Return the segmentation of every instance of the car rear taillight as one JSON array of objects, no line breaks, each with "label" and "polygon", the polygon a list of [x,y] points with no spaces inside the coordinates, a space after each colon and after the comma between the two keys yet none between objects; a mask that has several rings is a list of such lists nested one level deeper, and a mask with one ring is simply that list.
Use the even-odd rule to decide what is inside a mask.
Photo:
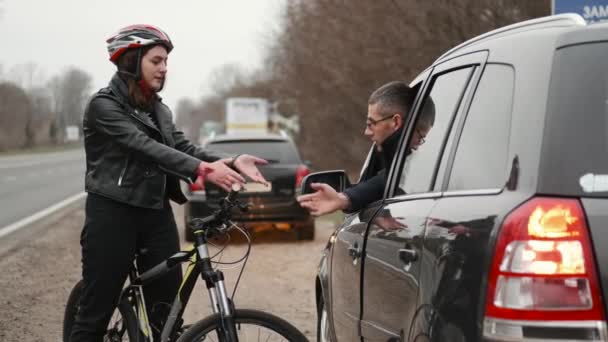
[{"label": "car rear taillight", "polygon": [[489,275],[488,288],[485,308],[484,337],[498,341],[544,338],[558,341],[563,339],[581,341],[605,341],[606,333],[605,316],[586,218],[578,199],[544,198],[534,198],[520,206],[507,216],[499,232]]},{"label": "car rear taillight", "polygon": [[205,188],[203,178],[199,176],[194,182],[190,184],[190,189],[192,193],[204,192],[205,190]]},{"label": "car rear taillight", "polygon": [[299,187],[304,177],[308,175],[310,172],[310,171],[306,165],[301,165],[297,167],[296,171],[295,180],[296,178],[295,184],[295,188]]}]

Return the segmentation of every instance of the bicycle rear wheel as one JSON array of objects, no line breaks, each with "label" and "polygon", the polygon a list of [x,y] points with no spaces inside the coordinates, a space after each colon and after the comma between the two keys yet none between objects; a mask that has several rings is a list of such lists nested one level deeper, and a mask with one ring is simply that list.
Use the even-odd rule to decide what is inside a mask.
[{"label": "bicycle rear wheel", "polygon": [[[137,320],[134,309],[128,299],[123,297],[120,302],[118,307],[113,314],[106,333],[104,337],[104,341],[128,341],[132,342],[141,341],[146,341],[141,333],[139,333]],[[75,320],[79,310],[83,286],[81,279],[73,288],[69,296],[64,314],[63,331],[63,342],[70,342],[70,337]]]},{"label": "bicycle rear wheel", "polygon": [[[274,315],[257,310],[237,309],[235,312],[234,318],[236,325],[236,331],[240,342],[251,341],[284,341],[307,342],[306,338],[301,332],[288,322]],[[218,330],[221,329],[221,318],[219,314],[214,314],[198,322],[189,328],[185,333],[181,335],[177,342],[228,342],[218,338]]]}]

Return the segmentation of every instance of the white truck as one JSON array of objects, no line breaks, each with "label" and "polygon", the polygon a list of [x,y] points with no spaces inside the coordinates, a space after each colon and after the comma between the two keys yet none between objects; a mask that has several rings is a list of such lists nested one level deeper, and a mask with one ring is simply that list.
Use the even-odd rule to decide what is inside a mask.
[{"label": "white truck", "polygon": [[269,107],[268,100],[261,98],[248,98],[240,97],[238,98],[228,98],[226,102],[226,134],[247,135],[264,134],[268,133]]}]

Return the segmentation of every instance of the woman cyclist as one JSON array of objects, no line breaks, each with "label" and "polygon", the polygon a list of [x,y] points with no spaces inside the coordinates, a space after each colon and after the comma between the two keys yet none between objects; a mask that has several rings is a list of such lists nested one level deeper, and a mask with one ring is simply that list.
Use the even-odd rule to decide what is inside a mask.
[{"label": "woman cyclist", "polygon": [[[79,313],[71,334],[71,341],[101,341],[118,300],[137,250],[147,249],[137,260],[140,271],[151,268],[179,250],[178,233],[169,200],[182,204],[187,200],[179,188],[179,178],[193,180],[199,176],[227,190],[232,184],[245,182],[241,174],[256,182],[267,183],[256,166],[267,162],[251,155],[241,155],[231,158],[192,145],[174,126],[170,111],[157,94],[163,88],[167,71],[167,57],[174,46],[165,32],[151,25],[133,25],[124,28],[107,40],[110,59],[118,68],[107,88],[102,89],[92,97],[85,111],[83,125],[85,140],[86,162],[85,188],[88,193],[85,210],[86,216],[81,236],[83,289]],[[182,277],[180,269],[175,269],[172,273],[153,282],[143,290],[154,335],[158,334],[168,314],[167,309],[177,292]]]}]

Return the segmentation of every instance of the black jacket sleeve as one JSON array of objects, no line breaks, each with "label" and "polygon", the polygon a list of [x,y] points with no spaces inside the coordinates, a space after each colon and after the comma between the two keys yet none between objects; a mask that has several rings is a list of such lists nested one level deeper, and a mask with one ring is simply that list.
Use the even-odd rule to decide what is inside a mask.
[{"label": "black jacket sleeve", "polygon": [[151,160],[166,169],[187,178],[192,178],[196,173],[200,160],[188,154],[165,145],[157,141],[150,137],[137,127],[134,123],[127,115],[121,105],[112,99],[104,97],[98,97],[92,100],[87,111],[87,119],[93,122],[94,129],[98,132],[109,137],[113,141],[117,144],[130,151],[140,158]]},{"label": "black jacket sleeve", "polygon": [[375,176],[365,181],[361,182],[350,188],[345,190],[344,193],[350,200],[351,204],[347,211],[352,212],[358,211],[371,203],[382,199],[384,194],[384,190],[386,183],[386,179],[385,172],[382,171]]}]

